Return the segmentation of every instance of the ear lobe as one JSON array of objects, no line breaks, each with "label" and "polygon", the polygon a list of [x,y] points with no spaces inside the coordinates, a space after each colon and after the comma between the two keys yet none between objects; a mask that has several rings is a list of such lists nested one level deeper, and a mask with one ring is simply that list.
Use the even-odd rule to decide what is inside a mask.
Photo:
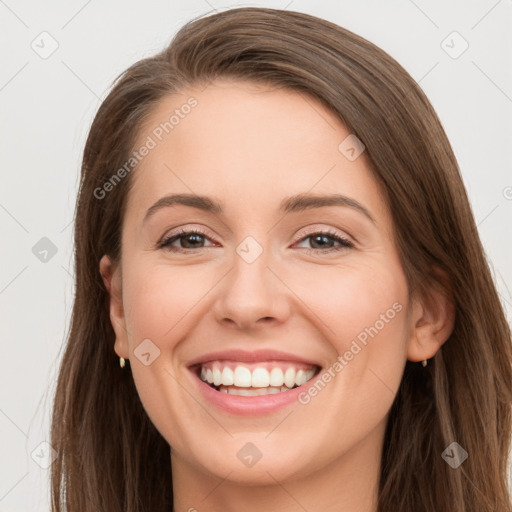
[{"label": "ear lobe", "polygon": [[114,350],[118,356],[128,359],[129,357],[127,334],[122,297],[122,287],[121,270],[119,266],[113,264],[110,258],[105,254],[101,259],[99,265],[99,270],[103,280],[106,289],[109,295],[109,300],[110,320],[116,336],[116,340],[114,346]]},{"label": "ear lobe", "polygon": [[447,340],[453,331],[455,320],[455,308],[448,277],[445,273],[436,268],[435,272],[440,279],[441,283],[434,279],[432,284],[422,292],[418,293],[413,299],[410,333],[407,348],[407,358],[411,361],[420,361],[432,358]]}]

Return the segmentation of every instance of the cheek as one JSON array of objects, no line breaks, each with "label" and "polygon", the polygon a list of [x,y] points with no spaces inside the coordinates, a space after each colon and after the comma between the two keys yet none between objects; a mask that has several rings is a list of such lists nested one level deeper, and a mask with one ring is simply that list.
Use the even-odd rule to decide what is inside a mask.
[{"label": "cheek", "polygon": [[[322,382],[315,380],[299,400],[308,416],[314,423],[314,427],[323,432],[331,442],[332,453],[340,453],[362,438],[383,421],[391,406],[400,383],[406,358],[408,288],[401,267],[388,259],[378,263],[374,261],[367,265],[360,264],[336,268],[325,267],[314,275],[303,275],[295,281],[297,292],[308,306],[318,317],[315,324],[335,352],[330,365],[319,378]],[[319,446],[311,445],[311,451],[302,455],[317,458]]]},{"label": "cheek", "polygon": [[[188,439],[190,423],[183,423],[181,416],[186,409],[196,422],[201,422],[203,412],[183,389],[179,382],[180,376],[179,358],[177,356],[178,344],[193,330],[199,319],[196,313],[201,307],[201,300],[214,281],[211,268],[197,269],[157,264],[134,259],[126,264],[126,270],[123,274],[123,302],[125,309],[131,365],[131,369],[138,394],[151,421],[168,442],[175,441],[179,445],[182,439]],[[147,366],[144,357],[138,357],[144,352],[149,353]]]},{"label": "cheek", "polygon": [[[398,389],[406,359],[406,345],[408,333],[407,314],[408,289],[404,274],[398,262],[388,259],[380,261],[374,260],[366,264],[360,262],[342,267],[323,266],[314,273],[297,274],[294,290],[315,314],[315,324],[333,350],[331,366],[332,380],[341,397],[349,401],[342,407],[354,408],[352,412],[366,416],[371,409],[375,414],[374,422],[391,404],[393,394]],[[378,403],[382,404],[382,409],[374,406]]]},{"label": "cheek", "polygon": [[169,344],[183,328],[186,324],[188,317],[192,316],[194,306],[198,304],[208,289],[207,283],[212,279],[211,270],[198,268],[194,269],[151,264],[133,266],[125,277],[124,303],[127,314],[127,324],[132,328],[130,332],[139,337],[141,336],[154,339],[156,343],[164,343]]},{"label": "cheek", "polygon": [[407,285],[400,266],[389,260],[385,262],[372,261],[368,264],[359,263],[336,266],[322,266],[311,272],[296,272],[294,279],[294,290],[308,308],[314,312],[323,326],[322,331],[339,352],[348,349],[347,342],[358,337],[363,340],[369,331],[375,336],[375,328],[380,332],[395,330],[402,330],[405,315],[396,314],[404,310],[407,299]]}]

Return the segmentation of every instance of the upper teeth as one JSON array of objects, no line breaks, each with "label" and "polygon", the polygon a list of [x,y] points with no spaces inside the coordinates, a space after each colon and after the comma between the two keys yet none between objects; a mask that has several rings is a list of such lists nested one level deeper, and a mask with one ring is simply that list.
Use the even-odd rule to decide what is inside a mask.
[{"label": "upper teeth", "polygon": [[223,386],[252,387],[263,388],[268,386],[277,387],[285,385],[289,388],[302,385],[314,376],[315,372],[315,368],[310,366],[285,364],[279,366],[271,365],[271,368],[266,368],[262,366],[244,365],[243,364],[222,362],[219,361],[206,363],[201,366],[201,379],[216,386],[225,385]]}]

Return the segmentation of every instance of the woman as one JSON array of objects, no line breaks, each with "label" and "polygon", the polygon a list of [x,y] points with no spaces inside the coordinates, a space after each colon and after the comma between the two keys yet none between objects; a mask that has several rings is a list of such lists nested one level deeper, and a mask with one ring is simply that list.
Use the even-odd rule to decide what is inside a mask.
[{"label": "woman", "polygon": [[77,289],[70,332],[58,379],[52,425],[52,445],[59,455],[52,467],[52,510],[163,511],[287,510],[509,512],[511,504],[506,471],[510,444],[512,383],[510,331],[494,286],[453,152],[435,112],[420,88],[399,64],[372,43],[331,23],[302,13],[260,8],[238,8],[195,20],[182,28],[165,51],[132,65],[119,79],[97,113],[85,147],[75,227]]}]

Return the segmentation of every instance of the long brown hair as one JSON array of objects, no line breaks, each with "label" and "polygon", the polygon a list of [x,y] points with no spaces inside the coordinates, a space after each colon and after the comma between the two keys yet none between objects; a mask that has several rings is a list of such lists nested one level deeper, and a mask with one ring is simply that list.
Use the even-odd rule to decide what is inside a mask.
[{"label": "long brown hair", "polygon": [[[141,404],[130,371],[120,369],[114,349],[114,334],[109,318],[108,295],[99,272],[99,260],[106,253],[116,262],[121,257],[120,236],[126,197],[132,181],[130,173],[101,198],[96,193],[128,159],[144,121],[164,97],[191,85],[205,84],[218,77],[254,81],[306,93],[328,107],[364,144],[375,176],[385,193],[396,229],[396,241],[410,290],[426,290],[436,282],[445,287],[448,281],[439,279],[439,269],[449,277],[449,293],[455,305],[455,325],[451,336],[425,369],[409,361],[390,413],[383,447],[378,510],[382,512],[459,512],[510,511],[512,507],[507,480],[507,465],[511,436],[512,366],[511,334],[484,253],[453,151],[439,120],[426,96],[407,72],[386,53],[368,41],[332,23],[303,13],[261,8],[237,8],[190,21],[176,35],[167,49],[130,67],[118,79],[96,115],[85,146],[75,221],[75,298],[69,335],[59,370],[52,418],[51,445],[59,453],[51,469],[52,511],[169,512],[173,503],[170,447],[150,421]],[[454,441],[468,451],[468,459],[454,469],[440,455]]]}]

